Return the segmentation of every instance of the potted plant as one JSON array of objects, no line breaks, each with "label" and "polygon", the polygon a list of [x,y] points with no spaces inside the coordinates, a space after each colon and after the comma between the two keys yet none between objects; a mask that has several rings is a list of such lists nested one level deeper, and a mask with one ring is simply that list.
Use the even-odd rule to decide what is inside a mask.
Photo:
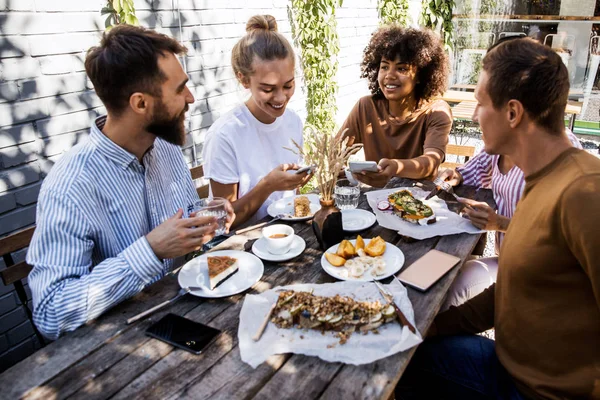
[{"label": "potted plant", "polygon": [[301,155],[306,165],[315,165],[314,177],[319,193],[321,209],[315,213],[312,224],[316,236],[323,251],[343,239],[341,212],[335,205],[334,192],[337,179],[345,166],[350,156],[362,149],[362,144],[355,144],[348,146],[349,137],[343,138],[344,134],[334,135],[324,134],[309,126],[306,130],[306,145],[304,149],[294,141],[295,149],[287,149],[297,154]]}]

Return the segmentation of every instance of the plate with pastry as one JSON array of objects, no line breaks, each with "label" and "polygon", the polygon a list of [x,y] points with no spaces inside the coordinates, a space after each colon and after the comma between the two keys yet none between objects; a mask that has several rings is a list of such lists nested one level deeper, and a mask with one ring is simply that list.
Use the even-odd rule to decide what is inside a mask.
[{"label": "plate with pastry", "polygon": [[264,272],[264,266],[261,260],[253,254],[241,251],[231,250],[223,250],[203,254],[187,262],[181,269],[178,276],[178,281],[181,287],[198,287],[198,289],[190,291],[191,294],[199,297],[214,298],[226,297],[243,292],[259,281]]},{"label": "plate with pastry", "polygon": [[318,195],[314,194],[309,194],[305,195],[300,195],[283,198],[270,204],[267,209],[269,215],[274,218],[282,215],[281,220],[288,221],[302,221],[311,219],[316,212],[321,208]]},{"label": "plate with pastry", "polygon": [[405,258],[403,252],[394,245],[384,241],[380,236],[370,239],[363,239],[359,234],[355,240],[344,240],[338,244],[333,246],[326,250],[321,259],[321,264],[324,271],[333,277],[342,280],[353,281],[368,281],[384,279],[394,274],[400,270],[405,262]]}]

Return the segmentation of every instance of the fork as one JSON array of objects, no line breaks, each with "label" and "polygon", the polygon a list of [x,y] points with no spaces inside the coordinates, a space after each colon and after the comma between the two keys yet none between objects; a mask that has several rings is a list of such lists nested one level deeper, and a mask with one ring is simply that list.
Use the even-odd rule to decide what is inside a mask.
[{"label": "fork", "polygon": [[451,195],[452,195],[458,202],[461,198],[454,193],[452,185],[450,185],[450,183],[446,181],[444,181],[438,177],[436,177],[433,181],[433,182],[438,188]]},{"label": "fork", "polygon": [[372,281],[376,286],[382,296],[389,303],[393,306],[395,310],[400,322],[402,326],[407,326],[411,332],[416,334],[416,330],[414,326],[410,323],[404,314],[396,304],[393,299],[393,295],[385,287],[375,280]]}]

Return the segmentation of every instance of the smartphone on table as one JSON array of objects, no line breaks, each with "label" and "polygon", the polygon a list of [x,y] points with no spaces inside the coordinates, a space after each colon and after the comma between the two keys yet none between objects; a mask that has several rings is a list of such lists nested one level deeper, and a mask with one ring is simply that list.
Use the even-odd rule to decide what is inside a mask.
[{"label": "smartphone on table", "polygon": [[206,325],[192,321],[183,317],[170,313],[165,316],[146,330],[146,335],[165,342],[179,348],[190,352],[197,355],[221,333],[221,331]]},{"label": "smartphone on table", "polygon": [[378,172],[378,164],[374,161],[350,161],[349,164],[349,170],[352,172],[361,172],[365,171],[372,172]]}]

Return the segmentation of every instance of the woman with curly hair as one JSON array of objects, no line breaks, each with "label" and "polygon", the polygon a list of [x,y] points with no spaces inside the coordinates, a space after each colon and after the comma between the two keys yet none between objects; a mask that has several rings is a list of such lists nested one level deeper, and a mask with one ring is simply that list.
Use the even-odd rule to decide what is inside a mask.
[{"label": "woman with curly hair", "polygon": [[450,107],[445,101],[435,98],[445,92],[449,70],[448,61],[441,42],[432,31],[390,25],[377,29],[364,52],[361,77],[368,79],[371,94],[360,99],[349,114],[340,131],[351,138],[350,142],[363,143],[366,160],[378,162],[378,172],[360,172],[354,175],[359,180],[372,186],[383,187],[391,177],[423,178],[433,176],[444,157],[452,122]]}]

